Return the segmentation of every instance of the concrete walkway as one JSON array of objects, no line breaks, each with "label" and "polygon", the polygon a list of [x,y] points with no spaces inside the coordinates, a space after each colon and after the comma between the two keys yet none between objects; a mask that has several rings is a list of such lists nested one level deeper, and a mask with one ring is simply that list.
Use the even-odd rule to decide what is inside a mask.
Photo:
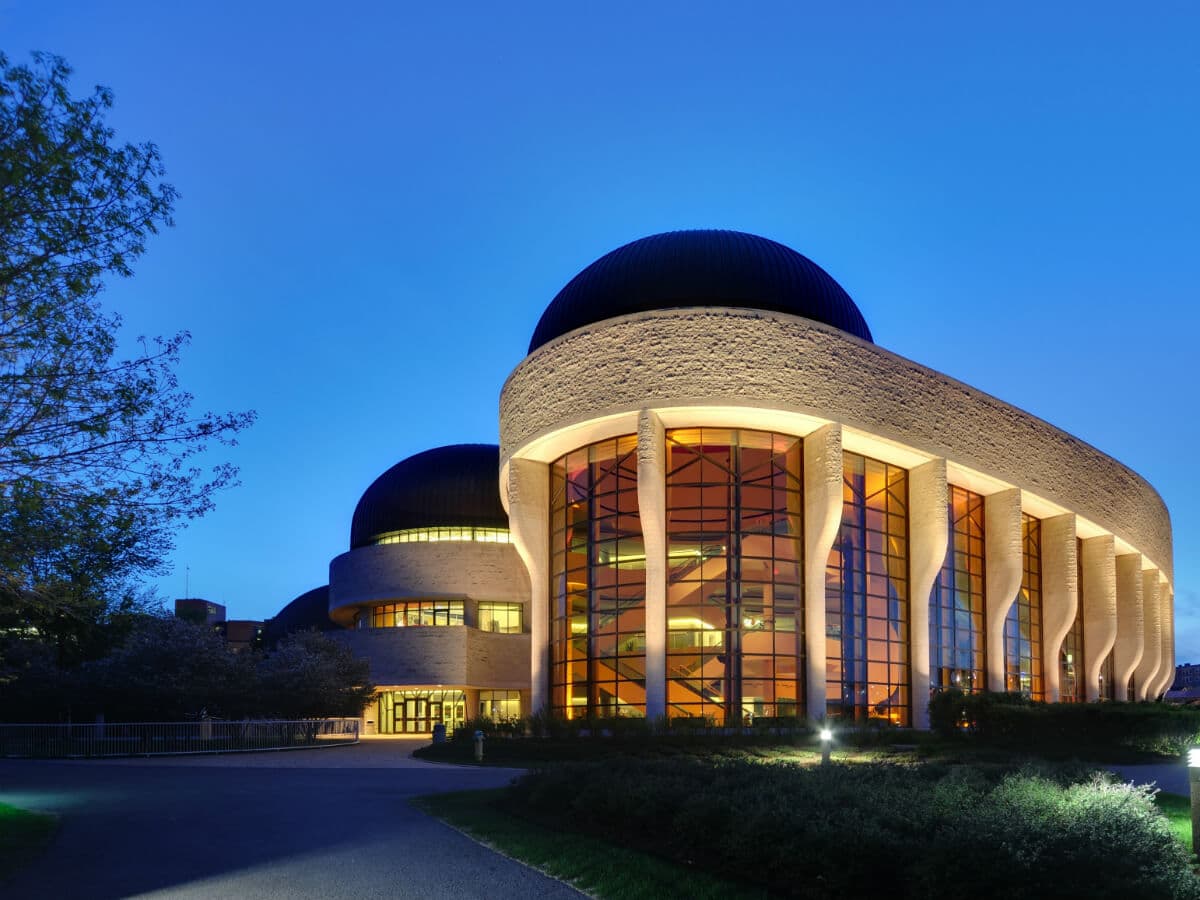
[{"label": "concrete walkway", "polygon": [[418,742],[386,741],[341,748],[216,756],[96,761],[0,761],[0,801],[62,815],[62,825],[53,847],[0,887],[0,896],[11,898],[111,898],[139,896],[169,898],[256,898],[509,897],[579,898],[579,892],[488,850],[408,805],[408,799],[419,794],[502,786],[520,773],[516,770],[435,765],[409,758]]}]

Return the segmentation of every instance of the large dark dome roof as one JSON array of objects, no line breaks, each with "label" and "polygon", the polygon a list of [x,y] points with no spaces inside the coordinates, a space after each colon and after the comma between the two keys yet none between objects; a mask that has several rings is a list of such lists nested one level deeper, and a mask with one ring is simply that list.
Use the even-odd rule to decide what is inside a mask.
[{"label": "large dark dome roof", "polygon": [[351,550],[370,544],[373,538],[385,533],[405,529],[438,526],[472,526],[508,528],[508,519],[499,496],[499,447],[491,444],[463,444],[435,448],[412,456],[394,465],[375,480],[362,496],[354,512],[351,530]]},{"label": "large dark dome roof", "polygon": [[601,257],[576,275],[558,294],[543,313],[528,348],[530,352],[571,330],[618,316],[657,309],[702,306],[744,307],[791,314],[822,322],[871,342],[873,337],[862,315],[845,290],[814,262],[782,244],[752,234],[723,230],[692,230],[663,233],[636,240]]}]

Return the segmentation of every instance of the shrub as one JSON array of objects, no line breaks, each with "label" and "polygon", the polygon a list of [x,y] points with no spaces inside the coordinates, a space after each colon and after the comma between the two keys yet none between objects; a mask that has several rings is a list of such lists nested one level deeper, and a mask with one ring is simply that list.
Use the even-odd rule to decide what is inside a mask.
[{"label": "shrub", "polygon": [[1051,896],[1111,898],[1193,898],[1199,896],[1186,853],[1152,805],[1151,790],[1097,780],[1073,783],[1030,772],[989,780],[975,770],[877,765],[803,767],[720,758],[656,761],[615,758],[599,763],[580,763],[530,774],[513,791],[514,806],[554,827],[576,829],[708,869],[721,876],[759,884],[775,893],[822,898],[865,897],[885,889],[900,898],[1041,898]]},{"label": "shrub", "polygon": [[1177,756],[1200,738],[1200,711],[1183,709],[1158,703],[1047,704],[1029,700],[1018,694],[964,693],[947,690],[934,696],[930,704],[931,729],[943,737],[963,737],[980,743],[1059,756],[1085,756],[1102,759],[1140,754]]}]

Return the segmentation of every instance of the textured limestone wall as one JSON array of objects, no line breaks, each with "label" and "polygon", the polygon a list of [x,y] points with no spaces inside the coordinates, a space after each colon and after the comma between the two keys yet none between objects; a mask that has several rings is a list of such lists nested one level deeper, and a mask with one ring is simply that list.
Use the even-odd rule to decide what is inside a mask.
[{"label": "textured limestone wall", "polygon": [[1024,489],[1091,520],[1134,546],[1172,578],[1171,528],[1166,508],[1157,493],[1134,472],[1087,444],[1033,416],[940,373],[824,325],[784,314],[738,309],[694,308],[648,312],[614,319],[581,328],[539,348],[516,367],[501,394],[501,457],[504,462],[527,443],[565,427],[605,416],[647,408],[702,405],[780,409],[842,423],[977,470]]},{"label": "textured limestone wall", "polygon": [[1006,691],[1006,672],[1004,639],[1005,619],[1021,588],[1023,568],[1022,520],[1020,491],[1014,488],[1001,491],[985,497],[985,537],[986,657],[988,690],[995,691]]},{"label": "textured limestone wall", "polygon": [[1061,690],[1060,679],[1061,674],[1060,661],[1061,646],[1076,617],[1078,602],[1078,569],[1076,523],[1074,514],[1068,514],[1043,519],[1041,525],[1041,560],[1043,619],[1043,658],[1045,697],[1048,702],[1059,702]]},{"label": "textured limestone wall", "polygon": [[1144,653],[1134,675],[1134,681],[1137,700],[1152,700],[1155,696],[1152,690],[1157,687],[1159,670],[1161,662],[1161,621],[1159,599],[1159,581],[1158,572],[1154,570],[1147,570],[1140,573],[1143,581],[1142,595],[1144,610]]},{"label": "textured limestone wall", "polygon": [[1175,667],[1176,663],[1175,652],[1173,596],[1166,582],[1159,582],[1159,603],[1162,628],[1162,664],[1159,670],[1159,678],[1153,690],[1153,696],[1157,697],[1170,688],[1175,676]]},{"label": "textured limestone wall", "polygon": [[910,637],[912,717],[913,728],[924,729],[929,727],[928,705],[930,681],[929,600],[932,589],[948,553],[948,496],[946,462],[939,458],[912,469],[908,480],[909,502]]},{"label": "textured limestone wall", "polygon": [[[1127,700],[1130,681],[1142,660],[1144,652],[1144,618],[1142,560],[1140,554],[1125,554],[1116,557],[1116,588],[1117,632],[1113,650],[1114,658],[1114,679],[1116,687],[1116,700]],[[1137,689],[1143,687],[1138,680]]]},{"label": "textured limestone wall", "polygon": [[1116,558],[1113,538],[1107,535],[1083,540],[1081,557],[1082,579],[1082,600],[1084,607],[1084,635],[1086,700],[1099,701],[1099,675],[1102,664],[1113,647],[1117,633],[1116,578]]},{"label": "textured limestone wall", "polygon": [[843,498],[843,461],[841,428],[837,425],[827,425],[813,432],[804,441],[804,488],[805,588],[806,710],[809,720],[822,721],[826,714],[826,615],[825,592],[826,565],[841,521]]},{"label": "textured limestone wall", "polygon": [[515,546],[528,574],[530,638],[529,652],[530,702],[529,712],[536,713],[544,709],[549,698],[550,656],[549,636],[549,465],[528,460],[515,460],[508,466],[507,481],[502,496],[509,514],[511,535]]},{"label": "textured limestone wall", "polygon": [[478,687],[528,691],[530,687],[530,634],[501,634],[466,628],[467,645],[466,650],[467,663],[466,684]]},{"label": "textured limestone wall", "polygon": [[525,634],[504,635],[481,631],[465,626],[366,629],[332,632],[331,636],[349,647],[355,655],[369,661],[371,681],[380,685],[449,686],[467,686],[503,689],[529,689],[529,636]]},{"label": "textured limestone wall", "polygon": [[330,563],[329,611],[331,618],[343,624],[350,624],[356,606],[412,598],[458,597],[515,602],[524,602],[530,593],[530,581],[516,549],[513,545],[446,541],[448,542],[388,544],[363,547],[337,556]]}]

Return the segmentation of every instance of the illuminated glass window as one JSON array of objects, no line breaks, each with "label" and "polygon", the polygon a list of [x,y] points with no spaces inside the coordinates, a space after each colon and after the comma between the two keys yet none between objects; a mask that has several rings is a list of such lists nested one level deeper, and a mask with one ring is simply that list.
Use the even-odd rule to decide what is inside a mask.
[{"label": "illuminated glass window", "polygon": [[985,642],[984,545],[984,497],[951,484],[949,491],[949,545],[946,559],[931,593],[930,622],[931,690],[954,688],[968,692],[986,690],[986,675],[984,657]]},{"label": "illuminated glass window", "polygon": [[1086,698],[1084,658],[1084,616],[1082,564],[1082,543],[1077,540],[1077,607],[1073,624],[1064,639],[1060,652],[1060,701],[1065,702],[1084,702]]},{"label": "illuminated glass window", "polygon": [[558,459],[551,465],[551,612],[551,707],[554,714],[570,718],[645,715],[645,553],[637,499],[637,439],[631,435],[595,443]]},{"label": "illuminated glass window", "polygon": [[464,624],[464,600],[420,600],[394,604],[377,605],[371,608],[371,628],[460,626]]},{"label": "illuminated glass window", "polygon": [[480,690],[479,695],[479,713],[480,717],[492,719],[493,721],[519,719],[521,714],[520,692],[515,690]]},{"label": "illuminated glass window", "polygon": [[1040,520],[1023,514],[1022,519],[1023,574],[1021,588],[1006,617],[1004,631],[1006,690],[1023,694],[1036,700],[1044,699],[1042,679],[1042,632]]},{"label": "illuminated glass window", "polygon": [[479,602],[478,607],[479,630],[507,634],[522,632],[522,604],[518,603],[492,602]]},{"label": "illuminated glass window", "polygon": [[451,541],[458,542],[511,543],[511,536],[508,529],[477,527],[428,527],[399,530],[372,537],[371,544],[384,544],[422,542],[440,542]]},{"label": "illuminated glass window", "polygon": [[899,725],[909,724],[908,587],[907,554],[907,473],[904,469],[851,453],[843,453],[843,508],[841,525],[826,565],[826,629],[827,715],[854,720],[885,719]]},{"label": "illuminated glass window", "polygon": [[377,697],[377,730],[379,734],[430,733],[437,724],[445,725],[449,733],[466,722],[466,693],[461,690],[409,690],[405,691],[383,691]]},{"label": "illuminated glass window", "polygon": [[667,710],[670,717],[702,717],[726,725],[739,725],[760,717],[803,715],[802,650],[803,451],[800,438],[762,432],[713,428],[668,430],[667,493]]}]

